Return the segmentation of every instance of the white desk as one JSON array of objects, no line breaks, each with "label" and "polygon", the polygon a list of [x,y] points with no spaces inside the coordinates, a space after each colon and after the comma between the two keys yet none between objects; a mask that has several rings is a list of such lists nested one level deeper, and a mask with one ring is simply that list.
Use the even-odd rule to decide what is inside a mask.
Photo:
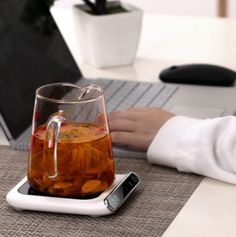
[{"label": "white desk", "polygon": [[[156,81],[158,73],[164,68],[173,64],[189,63],[193,62],[212,63],[218,64],[236,69],[236,49],[235,45],[236,35],[236,20],[231,19],[184,17],[145,14],[144,17],[141,39],[136,59],[133,65],[108,69],[97,69],[87,64],[82,62],[81,57],[77,48],[77,40],[73,31],[74,23],[71,14],[71,8],[61,8],[57,7],[53,12],[56,18],[60,22],[60,26],[71,48],[75,57],[79,64],[85,77],[90,77],[125,78],[133,80],[148,81]],[[63,21],[60,21],[61,13],[63,16]]]},{"label": "white desk", "polygon": [[[73,19],[70,15],[71,7],[63,8],[57,7],[53,12],[70,47],[81,69],[84,76],[93,78],[94,77],[125,79],[144,81],[157,81],[159,72],[164,68],[173,64],[192,63],[200,62],[218,64],[232,68],[236,70],[236,20],[228,19],[176,17],[151,15],[144,15],[143,30],[139,49],[138,49],[136,61],[131,65],[107,69],[97,69],[83,62],[77,46],[77,39],[73,32],[74,23]],[[195,237],[209,236],[220,237],[224,236],[231,237],[236,236],[236,186],[231,185],[205,178],[199,186],[173,222],[164,234],[165,237],[179,237],[188,236]]]},{"label": "white desk", "polygon": [[149,15],[145,15],[143,23],[143,27],[140,45],[137,54],[136,60],[132,66],[113,68],[114,69],[101,70],[95,69],[85,64],[80,64],[85,75],[92,77],[97,77],[101,76],[106,77],[127,78],[138,80],[156,81],[158,73],[165,67],[175,64],[198,62],[215,63],[236,69],[236,48],[235,44],[236,36],[236,21],[211,18],[195,18]]}]

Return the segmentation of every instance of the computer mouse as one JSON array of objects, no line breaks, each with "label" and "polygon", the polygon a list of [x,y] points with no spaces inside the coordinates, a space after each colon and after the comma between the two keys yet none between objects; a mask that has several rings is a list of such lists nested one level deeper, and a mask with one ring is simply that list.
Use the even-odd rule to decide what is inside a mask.
[{"label": "computer mouse", "polygon": [[201,85],[224,86],[231,86],[233,85],[236,78],[236,72],[228,68],[216,65],[208,64],[186,64],[184,65],[175,65],[163,70],[160,74],[159,77],[163,82],[175,83],[194,84]]}]

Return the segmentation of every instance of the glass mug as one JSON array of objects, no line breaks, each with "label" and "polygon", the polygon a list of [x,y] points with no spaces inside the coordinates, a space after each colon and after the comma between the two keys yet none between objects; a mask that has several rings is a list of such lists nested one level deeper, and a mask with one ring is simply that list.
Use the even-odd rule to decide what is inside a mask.
[{"label": "glass mug", "polygon": [[115,174],[114,162],[112,156],[112,148],[104,99],[104,93],[102,88],[96,85],[90,85],[82,87],[66,83],[55,83],[46,85],[41,87],[36,90],[36,94],[33,117],[28,166],[28,182],[33,189],[46,194],[62,197],[84,197],[100,193],[108,188],[113,182]]}]

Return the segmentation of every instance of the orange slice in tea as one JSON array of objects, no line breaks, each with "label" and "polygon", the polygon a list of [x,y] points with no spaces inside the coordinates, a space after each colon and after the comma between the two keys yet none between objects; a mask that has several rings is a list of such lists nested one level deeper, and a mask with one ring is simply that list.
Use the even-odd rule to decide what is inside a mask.
[{"label": "orange slice in tea", "polygon": [[71,187],[72,185],[73,187],[73,184],[68,182],[59,182],[55,184],[54,184],[52,188],[57,189],[66,189]]},{"label": "orange slice in tea", "polygon": [[96,190],[99,186],[101,183],[101,181],[99,180],[89,180],[91,181],[87,181],[82,187],[81,190],[83,194],[91,193],[96,191]]}]

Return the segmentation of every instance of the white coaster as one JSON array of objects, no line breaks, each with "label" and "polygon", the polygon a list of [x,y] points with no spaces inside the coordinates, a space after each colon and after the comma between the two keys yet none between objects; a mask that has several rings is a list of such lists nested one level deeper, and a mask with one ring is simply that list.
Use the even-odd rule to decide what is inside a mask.
[{"label": "white coaster", "polygon": [[40,194],[33,194],[29,192],[29,186],[26,177],[22,180],[7,194],[6,199],[9,205],[10,205],[17,209],[26,210],[52,212],[83,215],[98,216],[108,215],[113,213],[120,208],[130,195],[140,183],[140,179],[138,177],[134,172],[131,172],[127,174],[116,174],[115,179],[113,183],[108,189],[101,193],[98,197],[87,199],[65,198],[56,197],[48,196],[44,196]]}]

